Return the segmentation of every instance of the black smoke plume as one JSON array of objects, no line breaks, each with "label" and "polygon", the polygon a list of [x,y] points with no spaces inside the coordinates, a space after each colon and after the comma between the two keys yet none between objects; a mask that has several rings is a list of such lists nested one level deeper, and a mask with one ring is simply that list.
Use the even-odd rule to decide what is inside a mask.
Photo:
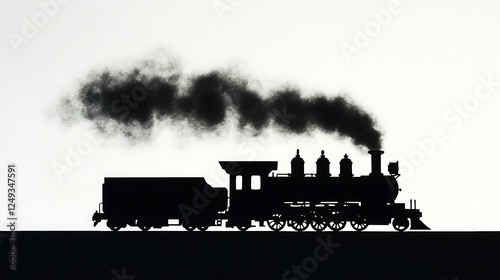
[{"label": "black smoke plume", "polygon": [[214,71],[203,74],[186,77],[182,75],[176,64],[170,64],[161,71],[151,70],[151,65],[147,63],[127,71],[107,70],[92,73],[79,85],[77,94],[63,99],[62,106],[66,119],[82,117],[93,122],[102,131],[119,131],[129,137],[137,136],[148,137],[153,127],[163,122],[169,125],[186,125],[200,132],[215,131],[234,120],[239,130],[258,134],[267,128],[276,129],[289,134],[304,134],[316,129],[327,133],[331,133],[341,138],[349,137],[355,145],[373,149],[381,149],[381,133],[376,127],[376,123],[370,115],[342,96],[332,97],[317,95],[310,97],[303,97],[298,89],[286,86],[266,95],[260,93],[250,85],[250,81],[231,71]]}]

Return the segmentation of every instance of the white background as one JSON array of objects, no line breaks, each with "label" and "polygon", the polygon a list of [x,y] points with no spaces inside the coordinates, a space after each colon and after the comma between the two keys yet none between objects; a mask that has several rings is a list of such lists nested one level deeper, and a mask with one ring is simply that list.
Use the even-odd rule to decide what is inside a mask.
[{"label": "white background", "polygon": [[[278,160],[280,172],[290,172],[289,162],[298,147],[306,163],[306,172],[315,172],[315,161],[323,148],[332,163],[331,174],[338,174],[338,162],[346,152],[354,162],[353,171],[358,176],[370,173],[369,155],[351,144],[349,140],[319,133],[305,136],[283,135],[269,130],[257,138],[248,138],[228,130],[224,135],[195,137],[188,133],[179,134],[173,127],[158,128],[150,142],[132,145],[120,137],[104,138],[85,121],[67,128],[59,121],[55,108],[61,97],[74,94],[79,82],[91,71],[111,67],[125,67],[139,59],[160,57],[164,52],[181,60],[186,75],[234,66],[261,83],[264,96],[272,89],[287,83],[300,87],[306,95],[318,92],[333,96],[344,93],[374,116],[384,134],[382,165],[385,173],[389,161],[400,161],[402,192],[397,201],[408,203],[412,197],[423,212],[423,221],[434,230],[500,230],[498,167],[500,135],[498,130],[500,85],[485,89],[480,79],[500,81],[499,54],[500,3],[496,1],[306,1],[226,1],[201,0],[195,1],[87,1],[75,0],[57,4],[45,22],[43,4],[51,1],[4,1],[0,8],[1,129],[0,150],[4,191],[0,191],[2,229],[7,229],[6,164],[14,161],[19,165],[18,206],[19,226],[20,230],[93,230],[91,217],[101,200],[101,185],[105,176],[204,176],[212,186],[224,186],[228,181],[217,160]],[[54,170],[54,163],[67,165],[68,149],[76,150],[90,139],[86,134],[98,141],[82,159],[60,178]],[[381,25],[374,16],[382,10],[389,11],[392,17]],[[27,22],[36,23],[36,32],[27,35],[22,32]],[[364,44],[354,41],[369,28],[369,41]],[[348,44],[357,50],[356,54],[347,55],[341,50]],[[436,129],[442,132],[441,141],[429,140]],[[465,105],[464,116],[453,111],[457,105]],[[224,12],[214,7],[222,3],[231,9]],[[21,43],[13,43],[13,37],[24,38]],[[478,87],[481,99],[474,95]],[[96,228],[106,230],[103,223]]]}]

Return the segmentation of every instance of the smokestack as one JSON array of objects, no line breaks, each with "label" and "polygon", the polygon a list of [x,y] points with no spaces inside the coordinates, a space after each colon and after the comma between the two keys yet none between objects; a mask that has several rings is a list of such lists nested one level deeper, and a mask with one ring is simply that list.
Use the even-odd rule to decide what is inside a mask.
[{"label": "smokestack", "polygon": [[370,173],[371,177],[373,175],[382,175],[381,168],[381,156],[384,152],[385,151],[376,150],[372,150],[367,153],[371,154],[371,160],[372,172]]}]

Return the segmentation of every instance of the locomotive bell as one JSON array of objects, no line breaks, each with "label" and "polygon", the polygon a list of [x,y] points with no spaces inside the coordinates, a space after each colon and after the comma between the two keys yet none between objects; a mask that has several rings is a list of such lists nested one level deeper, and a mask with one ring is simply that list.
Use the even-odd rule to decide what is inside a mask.
[{"label": "locomotive bell", "polygon": [[340,166],[340,172],[339,176],[342,177],[353,177],[352,168],[352,161],[349,159],[347,154],[345,154],[343,159],[339,162]]},{"label": "locomotive bell", "polygon": [[324,152],[322,149],[320,158],[316,161],[317,169],[316,177],[330,177],[331,175],[329,171],[329,167],[330,163],[328,159],[325,157]]},{"label": "locomotive bell", "polygon": [[294,177],[304,177],[304,160],[300,157],[299,153],[299,149],[297,149],[297,153],[295,157],[292,159],[291,164],[291,171],[292,169],[291,176]]}]

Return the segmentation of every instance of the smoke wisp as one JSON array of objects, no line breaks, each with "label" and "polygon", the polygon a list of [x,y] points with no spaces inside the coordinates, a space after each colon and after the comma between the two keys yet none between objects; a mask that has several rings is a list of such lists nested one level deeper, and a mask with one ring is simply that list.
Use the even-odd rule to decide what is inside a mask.
[{"label": "smoke wisp", "polygon": [[154,126],[163,122],[173,125],[186,125],[199,132],[215,131],[227,124],[230,119],[236,122],[239,130],[258,134],[265,129],[274,129],[291,134],[302,134],[317,130],[343,138],[348,136],[356,146],[372,149],[381,149],[382,133],[377,129],[375,120],[365,111],[342,96],[330,97],[319,95],[305,98],[299,89],[290,87],[283,87],[265,95],[251,86],[249,80],[231,71],[215,71],[187,77],[181,73],[177,64],[173,63],[163,66],[160,71],[153,63],[145,63],[137,67],[121,71],[108,69],[91,73],[78,87],[77,94],[62,99],[63,119],[76,119],[83,118],[92,122],[101,131],[119,131],[130,138],[137,134],[147,138]]}]

